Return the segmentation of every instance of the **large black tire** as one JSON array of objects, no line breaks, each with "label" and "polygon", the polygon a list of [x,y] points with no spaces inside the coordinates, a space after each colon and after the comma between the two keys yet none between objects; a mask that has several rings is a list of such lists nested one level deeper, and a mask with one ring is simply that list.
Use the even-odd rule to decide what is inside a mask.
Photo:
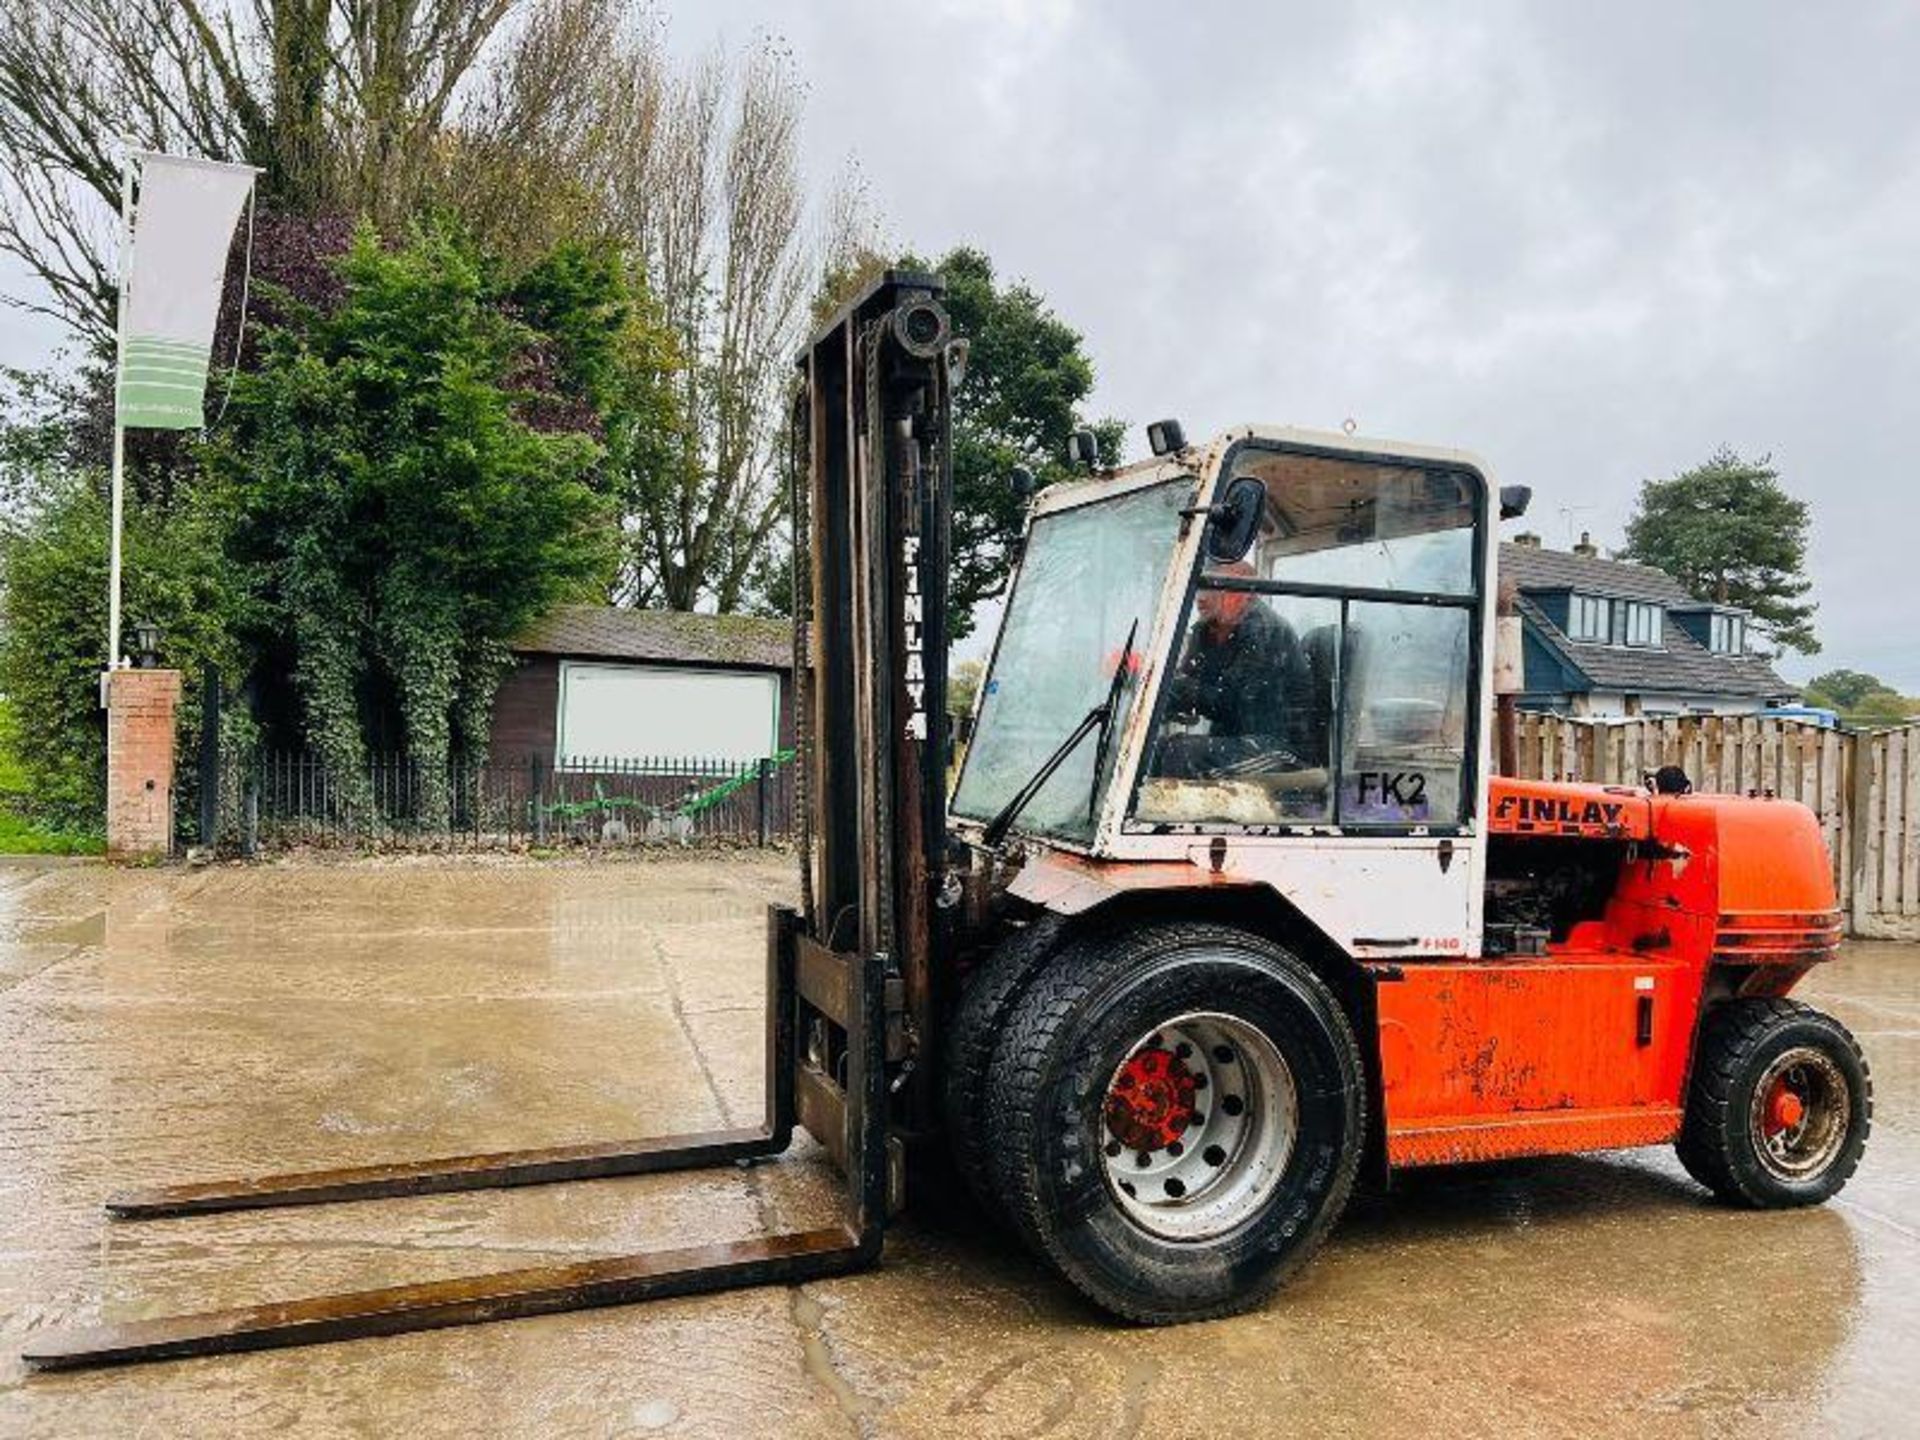
[{"label": "large black tire", "polygon": [[1018,997],[1059,944],[1064,926],[1058,916],[1046,915],[1006,937],[969,975],[946,1028],[942,1104],[954,1166],[979,1207],[990,1219],[1005,1220],[992,1177],[983,1120],[988,1076],[995,1049]]},{"label": "large black tire", "polygon": [[[1872,1121],[1871,1074],[1857,1041],[1839,1021],[1799,1003],[1783,999],[1746,999],[1726,1002],[1708,1015],[1699,1038],[1677,1152],[1686,1171],[1724,1201],[1751,1208],[1785,1208],[1822,1203],[1842,1189],[1859,1163]],[[1797,1125],[1782,1123],[1789,1114],[1799,1116]],[[1793,1098],[1776,1103],[1783,1091]],[[1785,1112],[1769,1108],[1785,1102]]]},{"label": "large black tire", "polygon": [[[1090,1300],[1118,1316],[1140,1323],[1171,1323],[1234,1314],[1258,1304],[1313,1254],[1345,1207],[1362,1153],[1366,1095],[1361,1057],[1348,1022],[1327,986],[1296,957],[1262,937],[1218,924],[1168,923],[1083,935],[1064,947],[1021,994],[990,1069],[985,1119],[996,1187],[1008,1214],[1026,1239]],[[1240,1049],[1200,1042],[1224,1067],[1203,1109],[1231,1117],[1283,1109],[1258,1098],[1260,1064],[1285,1074],[1284,1106],[1292,1115],[1287,1146],[1248,1150],[1257,1127],[1249,1120],[1232,1159],[1200,1138],[1182,1164],[1203,1153],[1222,1177],[1248,1174],[1218,1230],[1169,1236],[1165,1227],[1186,1222],[1182,1207],[1201,1207],[1212,1181],[1143,1198],[1124,1177],[1136,1157],[1122,1145],[1108,1121],[1126,1073],[1145,1056],[1167,1065],[1169,1036],[1240,1035]],[[1151,1158],[1182,1153],[1168,1143]]]}]

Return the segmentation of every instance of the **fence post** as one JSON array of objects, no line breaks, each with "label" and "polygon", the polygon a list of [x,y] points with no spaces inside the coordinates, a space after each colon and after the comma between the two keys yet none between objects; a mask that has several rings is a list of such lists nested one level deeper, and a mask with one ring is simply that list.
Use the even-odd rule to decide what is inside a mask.
[{"label": "fence post", "polygon": [[529,790],[533,811],[534,832],[536,844],[544,846],[546,842],[546,811],[543,801],[541,769],[539,751],[529,751]]},{"label": "fence post", "polygon": [[221,686],[218,670],[210,666],[204,675],[199,764],[199,845],[210,850],[218,843],[220,780],[221,770],[219,749]]},{"label": "fence post", "polygon": [[257,766],[250,766],[244,784],[241,844],[243,856],[249,859],[254,858],[258,849],[259,800],[259,776]]},{"label": "fence post", "polygon": [[1850,768],[1846,790],[1849,813],[1847,819],[1849,838],[1848,893],[1843,899],[1847,914],[1849,932],[1857,936],[1865,934],[1872,909],[1873,877],[1871,872],[1870,839],[1873,825],[1872,804],[1874,758],[1871,732],[1854,731],[1849,738],[1852,742],[1845,752]]},{"label": "fence post", "polygon": [[758,761],[756,782],[757,798],[758,842],[763,849],[769,842],[769,827],[768,800],[771,763],[770,758],[762,756]]}]

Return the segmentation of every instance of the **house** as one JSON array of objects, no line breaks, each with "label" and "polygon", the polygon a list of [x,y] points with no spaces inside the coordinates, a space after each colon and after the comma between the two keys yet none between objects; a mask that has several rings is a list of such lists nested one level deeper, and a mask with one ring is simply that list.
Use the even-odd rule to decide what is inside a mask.
[{"label": "house", "polygon": [[493,764],[525,765],[531,759],[563,770],[578,762],[677,760],[752,762],[790,745],[791,626],[785,619],[642,610],[603,605],[568,605],[555,608],[512,643],[516,666],[501,684],[494,701],[490,753]]},{"label": "house", "polygon": [[1752,712],[1796,699],[1796,690],[1746,647],[1748,613],[1740,608],[1696,601],[1670,576],[1654,568],[1602,558],[1587,535],[1569,553],[1546,549],[1537,535],[1522,535],[1500,547],[1500,575],[1517,586],[1524,641],[1524,689],[1518,701],[1523,708],[1587,716],[1657,715]]}]

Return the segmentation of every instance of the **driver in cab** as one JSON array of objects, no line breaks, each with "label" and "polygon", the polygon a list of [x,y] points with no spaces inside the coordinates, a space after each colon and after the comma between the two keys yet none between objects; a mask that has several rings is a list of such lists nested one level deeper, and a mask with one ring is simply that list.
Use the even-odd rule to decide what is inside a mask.
[{"label": "driver in cab", "polygon": [[[1244,766],[1265,771],[1299,765],[1287,745],[1306,686],[1305,659],[1292,626],[1251,592],[1202,588],[1195,598],[1196,620],[1178,669],[1169,681],[1169,705],[1176,716],[1208,721],[1207,734],[1182,736],[1181,757],[1163,754],[1161,772],[1200,776],[1224,773]],[[1252,578],[1254,569],[1245,561],[1219,568],[1218,575]]]}]

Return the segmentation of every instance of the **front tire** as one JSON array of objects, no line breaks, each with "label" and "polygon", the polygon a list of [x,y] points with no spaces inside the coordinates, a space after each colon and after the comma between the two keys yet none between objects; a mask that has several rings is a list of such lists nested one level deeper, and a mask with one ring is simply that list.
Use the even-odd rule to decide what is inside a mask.
[{"label": "front tire", "polygon": [[1365,1090],[1360,1052],[1343,1012],[1322,981],[1296,957],[1260,936],[1213,924],[1162,924],[1087,935],[1067,945],[1024,990],[993,1060],[985,1117],[1000,1202],[1027,1240],[1085,1295],[1113,1314],[1141,1323],[1171,1323],[1236,1313],[1258,1304],[1317,1250],[1347,1202],[1363,1148]]},{"label": "front tire", "polygon": [[1677,1152],[1688,1173],[1724,1201],[1751,1208],[1785,1208],[1822,1203],[1841,1190],[1859,1163],[1872,1121],[1871,1075],[1857,1041],[1838,1020],[1786,999],[1749,999],[1727,1002],[1707,1017],[1699,1040]]},{"label": "front tire", "polygon": [[957,1171],[984,1215],[998,1223],[1005,1218],[992,1177],[991,1144],[985,1129],[986,1094],[994,1052],[1020,996],[1060,942],[1060,919],[1048,914],[1002,941],[968,978],[948,1023],[944,1061],[943,1107],[951,1154]]}]

